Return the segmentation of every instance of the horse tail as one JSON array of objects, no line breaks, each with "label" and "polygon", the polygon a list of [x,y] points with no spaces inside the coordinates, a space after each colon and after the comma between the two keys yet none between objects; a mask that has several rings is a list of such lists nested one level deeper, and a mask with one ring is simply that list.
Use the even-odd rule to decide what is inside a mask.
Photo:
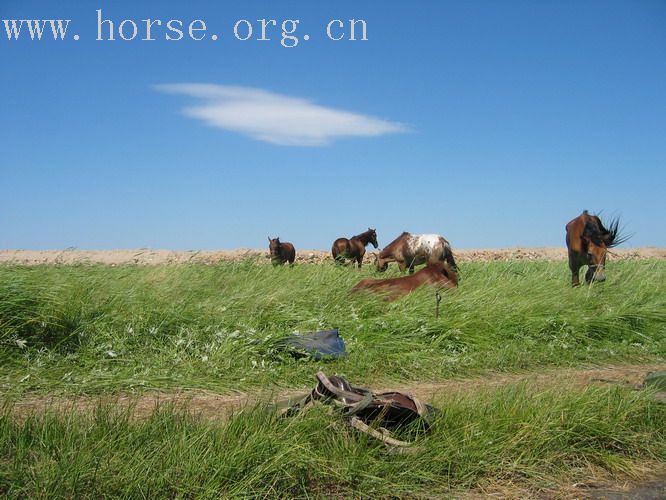
[{"label": "horse tail", "polygon": [[444,240],[443,260],[448,264],[453,271],[458,272],[458,268],[456,263],[454,257],[451,247],[448,241]]}]

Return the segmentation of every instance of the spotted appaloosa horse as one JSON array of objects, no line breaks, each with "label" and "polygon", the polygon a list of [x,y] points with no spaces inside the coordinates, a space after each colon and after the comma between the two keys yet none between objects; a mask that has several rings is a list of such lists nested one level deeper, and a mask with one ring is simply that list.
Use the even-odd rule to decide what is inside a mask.
[{"label": "spotted appaloosa horse", "polygon": [[389,300],[393,300],[403,296],[426,284],[434,285],[439,288],[453,288],[457,286],[458,282],[458,277],[456,272],[450,268],[448,264],[442,261],[438,261],[433,263],[429,263],[423,268],[411,275],[394,278],[376,280],[370,279],[361,280],[351,291],[355,292],[366,290],[379,293]]},{"label": "spotted appaloosa horse", "polygon": [[291,266],[295,260],[295,248],[290,242],[281,242],[279,237],[272,239],[268,236],[269,244],[269,249],[271,261],[273,265],[282,265],[288,262]]},{"label": "spotted appaloosa horse", "polygon": [[353,263],[355,260],[360,269],[366,251],[365,248],[370,242],[376,248],[378,247],[377,238],[375,229],[368,228],[368,230],[349,239],[343,237],[335,240],[331,250],[333,258],[336,263],[344,263],[345,259],[349,259]]},{"label": "spotted appaloosa horse", "polygon": [[619,219],[611,219],[607,229],[602,223],[599,217],[595,215],[590,215],[586,209],[582,214],[570,221],[566,226],[566,241],[568,252],[569,265],[572,275],[572,286],[580,285],[579,271],[582,266],[587,265],[588,269],[585,275],[585,279],[588,284],[594,281],[603,282],[606,278],[604,270],[608,248],[616,246],[629,239],[619,233]]},{"label": "spotted appaloosa horse", "polygon": [[441,261],[446,261],[453,270],[457,270],[457,268],[449,242],[441,236],[436,234],[431,234],[413,235],[407,232],[403,232],[402,234],[383,249],[379,254],[376,265],[378,271],[382,272],[386,270],[390,262],[397,262],[399,267],[403,273],[408,268],[411,275],[414,271],[414,266],[426,263],[431,264]]}]

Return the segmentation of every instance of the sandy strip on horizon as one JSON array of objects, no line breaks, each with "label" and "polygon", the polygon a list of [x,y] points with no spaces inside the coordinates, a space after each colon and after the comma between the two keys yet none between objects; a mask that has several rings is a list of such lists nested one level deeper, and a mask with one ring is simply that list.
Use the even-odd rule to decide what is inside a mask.
[{"label": "sandy strip on horizon", "polygon": [[[140,248],[139,249],[93,250],[66,249],[62,250],[0,250],[0,264],[30,265],[79,264],[130,265],[153,265],[194,263],[213,264],[223,261],[235,262],[247,259],[254,259],[260,262],[269,263],[268,250],[243,248],[228,250],[195,250],[183,251]],[[497,249],[454,249],[456,258],[458,262],[528,260],[565,261],[567,257],[566,248],[528,248],[517,247]],[[613,249],[609,260],[666,259],[666,248],[647,247],[639,248]],[[319,263],[333,261],[329,252],[320,250],[297,250],[297,262],[306,263]],[[369,265],[375,261],[377,251],[366,252],[365,261]]]}]

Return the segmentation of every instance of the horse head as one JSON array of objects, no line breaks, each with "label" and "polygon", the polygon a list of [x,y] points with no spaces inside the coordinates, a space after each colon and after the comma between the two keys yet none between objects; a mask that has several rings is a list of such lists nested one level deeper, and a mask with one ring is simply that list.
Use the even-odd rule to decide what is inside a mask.
[{"label": "horse head", "polygon": [[378,272],[383,272],[387,270],[389,262],[389,260],[387,259],[382,258],[381,255],[377,255],[376,260],[376,268]]},{"label": "horse head", "polygon": [[450,286],[458,286],[458,275],[456,271],[452,269],[449,265],[441,261],[438,266],[439,272],[447,279]]},{"label": "horse head", "polygon": [[594,215],[587,218],[584,226],[582,238],[585,244],[587,251],[588,270],[586,274],[586,282],[596,281],[601,282],[606,280],[604,269],[608,249],[618,245],[628,239],[621,235],[619,229],[619,219],[611,219],[607,229],[602,223],[598,216]]},{"label": "horse head", "polygon": [[281,244],[279,238],[279,236],[273,239],[272,240],[269,235],[268,239],[269,241],[269,248],[271,256],[279,256],[280,254],[281,248]]},{"label": "horse head", "polygon": [[368,232],[369,236],[368,240],[374,247],[376,250],[378,247],[377,237],[376,230],[374,229],[368,228]]}]

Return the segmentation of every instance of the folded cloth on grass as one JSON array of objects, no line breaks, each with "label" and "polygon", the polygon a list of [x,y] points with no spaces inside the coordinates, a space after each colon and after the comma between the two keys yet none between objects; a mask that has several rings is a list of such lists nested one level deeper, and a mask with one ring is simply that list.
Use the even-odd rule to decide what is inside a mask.
[{"label": "folded cloth on grass", "polygon": [[345,344],[337,329],[321,331],[311,333],[292,335],[278,341],[278,345],[289,348],[295,355],[309,355],[315,360],[320,360],[326,356],[337,358],[346,356]]}]

